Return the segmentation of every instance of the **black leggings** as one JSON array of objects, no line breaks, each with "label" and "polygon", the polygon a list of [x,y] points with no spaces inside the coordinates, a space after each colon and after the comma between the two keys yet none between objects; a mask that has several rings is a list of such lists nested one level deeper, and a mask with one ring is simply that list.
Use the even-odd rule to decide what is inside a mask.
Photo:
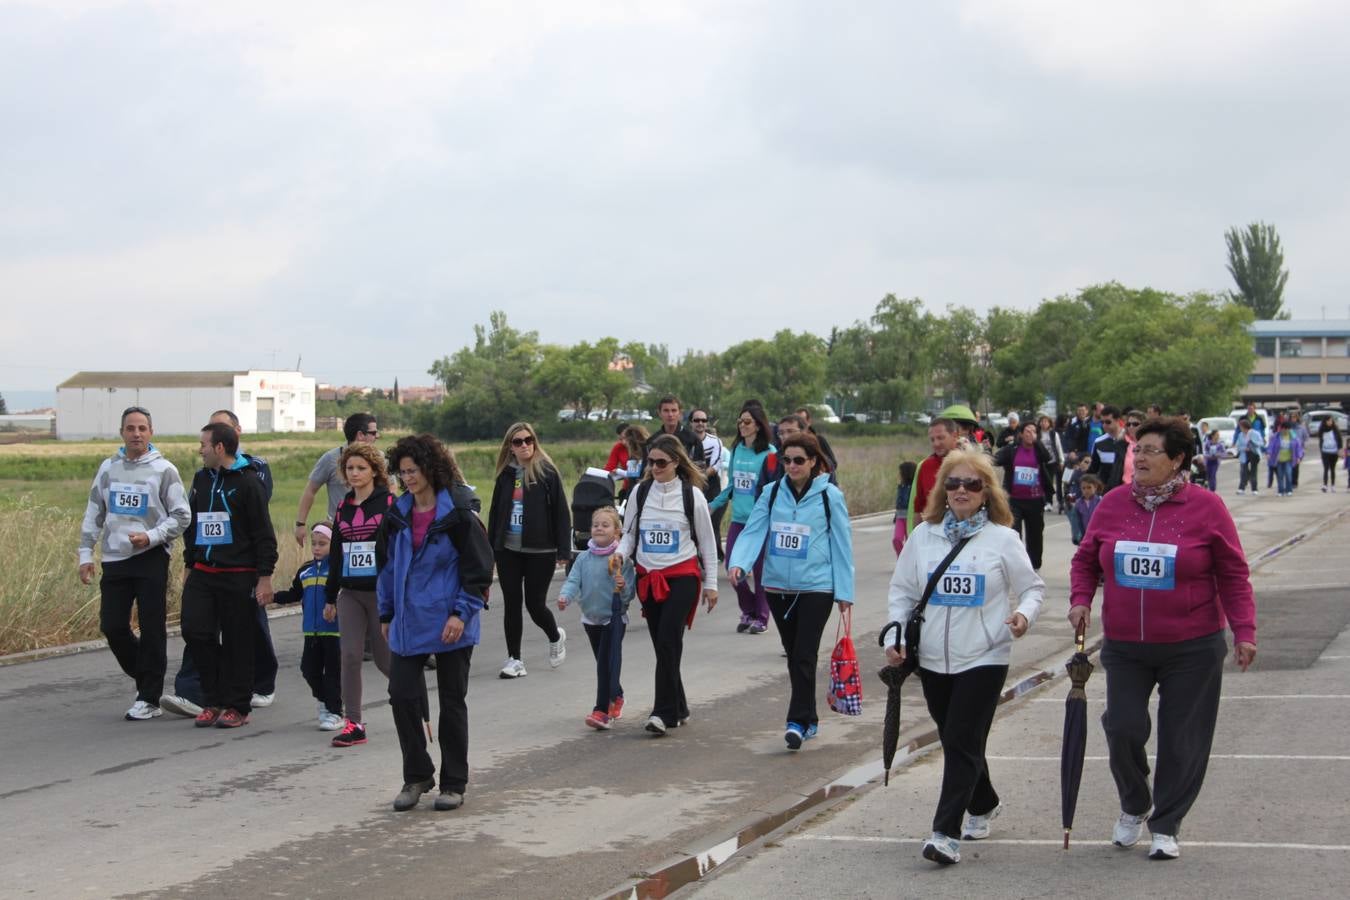
[{"label": "black leggings", "polygon": [[523,628],[522,601],[531,619],[545,634],[550,642],[557,642],[559,635],[554,617],[547,606],[547,596],[556,564],[553,553],[523,553],[506,549],[495,552],[497,574],[504,601],[504,625],[508,654],[512,659],[521,659],[521,645]]},{"label": "black leggings", "polygon": [[1009,666],[977,666],[957,674],[943,674],[920,668],[919,673],[929,712],[938,727],[944,758],[944,767],[938,805],[933,822],[933,831],[960,839],[964,814],[986,815],[999,805],[999,796],[991,784],[985,754],[986,743]]},{"label": "black leggings", "polygon": [[1324,451],[1321,455],[1323,467],[1323,486],[1329,485],[1334,487],[1336,483],[1336,468],[1338,457],[1336,453],[1329,453]]}]

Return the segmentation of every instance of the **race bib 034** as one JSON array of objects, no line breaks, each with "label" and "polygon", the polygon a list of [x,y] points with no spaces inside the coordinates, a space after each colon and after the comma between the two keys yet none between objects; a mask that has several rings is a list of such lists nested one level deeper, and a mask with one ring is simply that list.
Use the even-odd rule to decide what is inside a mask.
[{"label": "race bib 034", "polygon": [[1177,546],[1170,544],[1117,541],[1114,550],[1114,570],[1117,583],[1124,587],[1148,590],[1170,590],[1175,588],[1175,566]]}]

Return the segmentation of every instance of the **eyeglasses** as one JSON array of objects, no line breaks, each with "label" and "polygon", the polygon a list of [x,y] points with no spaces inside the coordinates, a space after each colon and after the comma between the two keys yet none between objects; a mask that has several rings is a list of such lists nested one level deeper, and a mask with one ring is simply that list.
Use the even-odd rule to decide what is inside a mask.
[{"label": "eyeglasses", "polygon": [[1130,421],[1126,423],[1128,428],[1136,428],[1140,427],[1141,423],[1137,421]]},{"label": "eyeglasses", "polygon": [[420,469],[404,470],[400,469],[397,474],[402,479],[406,481],[407,479],[417,477],[421,474]]},{"label": "eyeglasses", "polygon": [[373,430],[365,430],[363,433],[371,437],[379,437],[379,432],[378,428]]},{"label": "eyeglasses", "polygon": [[1144,446],[1136,445],[1134,452],[1136,456],[1142,455],[1145,456],[1157,456],[1166,454],[1165,448],[1161,448],[1149,446]]},{"label": "eyeglasses", "polygon": [[672,464],[673,460],[666,458],[657,458],[649,456],[647,461],[649,465],[655,469],[661,470]]},{"label": "eyeglasses", "polygon": [[737,424],[741,426],[752,425],[756,424],[754,418],[743,418],[738,420]]},{"label": "eyeglasses", "polygon": [[974,493],[978,493],[982,491],[984,487],[984,482],[979,478],[974,478],[964,479],[956,477],[950,477],[944,480],[944,487],[946,491],[951,492],[963,487],[969,492]]},{"label": "eyeglasses", "polygon": [[691,423],[707,423],[709,420],[705,417],[694,417],[690,419]]},{"label": "eyeglasses", "polygon": [[810,461],[810,457],[804,456],[783,456],[782,459],[786,465],[807,465]]},{"label": "eyeglasses", "polygon": [[512,447],[520,447],[532,445],[535,443],[534,437],[529,436],[512,438],[510,442]]}]

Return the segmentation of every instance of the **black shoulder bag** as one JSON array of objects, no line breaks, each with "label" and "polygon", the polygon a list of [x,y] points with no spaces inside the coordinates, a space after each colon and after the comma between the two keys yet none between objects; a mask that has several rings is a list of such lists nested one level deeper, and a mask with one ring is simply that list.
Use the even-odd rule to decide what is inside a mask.
[{"label": "black shoulder bag", "polygon": [[[961,539],[938,565],[928,580],[920,601],[912,611],[903,627],[903,638],[906,656],[903,665],[906,669],[918,668],[918,651],[925,609],[941,577],[971,538],[966,537]],[[886,634],[893,627],[900,627],[898,622],[891,622],[884,628],[879,637],[879,642],[884,648]]]}]

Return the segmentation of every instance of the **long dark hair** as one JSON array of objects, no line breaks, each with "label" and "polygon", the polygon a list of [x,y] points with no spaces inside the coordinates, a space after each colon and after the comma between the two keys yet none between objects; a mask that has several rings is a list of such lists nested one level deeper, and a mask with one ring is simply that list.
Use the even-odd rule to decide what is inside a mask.
[{"label": "long dark hair", "polygon": [[389,471],[398,477],[400,486],[406,493],[407,489],[398,473],[402,458],[410,458],[422,472],[434,492],[442,490],[450,491],[455,484],[464,481],[452,453],[433,435],[426,433],[401,437],[386,453]]},{"label": "long dark hair", "polygon": [[754,421],[758,430],[751,448],[757,453],[764,452],[770,444],[772,432],[763,407],[756,402],[746,402],[738,414],[738,433],[732,445],[733,451],[736,445],[743,445],[745,441],[739,432],[739,418],[743,415],[749,415]]},{"label": "long dark hair", "polygon": [[788,448],[796,447],[802,449],[812,461],[810,475],[812,479],[821,474],[831,472],[828,458],[821,452],[818,440],[815,435],[809,432],[800,432],[784,439],[778,451],[780,465]]},{"label": "long dark hair", "polygon": [[[651,450],[658,450],[666,454],[673,462],[676,468],[677,477],[688,482],[694,487],[700,489],[706,486],[706,477],[694,466],[679,439],[672,435],[663,432],[654,437],[647,449],[649,454]],[[647,465],[643,475],[644,480],[653,480],[654,467]]]}]

